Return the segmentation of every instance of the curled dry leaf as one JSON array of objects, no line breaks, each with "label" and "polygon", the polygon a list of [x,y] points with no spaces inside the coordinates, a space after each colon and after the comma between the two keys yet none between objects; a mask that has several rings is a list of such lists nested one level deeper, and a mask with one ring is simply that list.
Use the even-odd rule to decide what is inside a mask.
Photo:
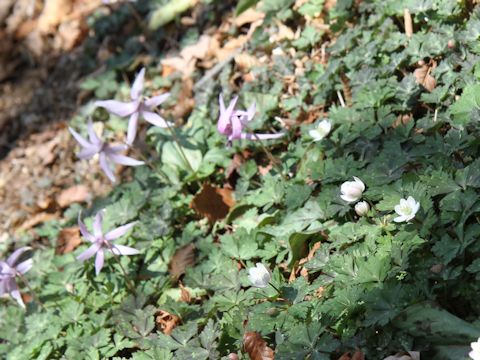
[{"label": "curled dry leaf", "polygon": [[357,349],[352,356],[350,356],[350,352],[347,352],[342,355],[338,360],[364,360],[364,356],[363,352],[359,349]]},{"label": "curled dry leaf", "polygon": [[233,20],[234,24],[238,27],[264,19],[265,15],[264,13],[257,11],[253,8],[249,8],[249,9],[243,12]]},{"label": "curled dry leaf", "polygon": [[165,334],[170,335],[173,330],[177,325],[181,323],[181,319],[177,316],[166,311],[161,310],[156,314],[155,321],[157,330],[159,330]]},{"label": "curled dry leaf", "polygon": [[62,229],[59,234],[57,240],[57,244],[55,252],[57,254],[64,254],[69,253],[75,250],[82,242],[80,235],[79,229],[78,225],[73,227],[70,227]]},{"label": "curled dry leaf", "polygon": [[213,223],[218,220],[225,218],[229,212],[230,208],[235,204],[235,202],[232,196],[232,190],[225,188],[216,188],[207,183],[205,183],[199,193],[196,194],[190,205],[198,214],[208,218],[209,222]]},{"label": "curled dry leaf", "polygon": [[185,272],[187,268],[193,266],[195,262],[195,256],[196,258],[195,250],[195,246],[192,244],[187,244],[176,251],[171,260],[169,264],[169,271],[173,278],[176,280],[182,276]]},{"label": "curled dry leaf", "polygon": [[400,352],[394,355],[387,357],[382,360],[420,360],[420,352],[414,351],[410,351],[406,352]]},{"label": "curled dry leaf", "polygon": [[245,332],[243,339],[243,347],[245,352],[247,352],[251,360],[274,360],[274,351],[269,347],[265,340],[262,338],[260,333],[256,332]]},{"label": "curled dry leaf", "polygon": [[417,83],[421,85],[430,92],[436,87],[436,81],[434,77],[430,74],[433,69],[434,69],[436,65],[434,62],[432,66],[425,64],[424,64],[419,68],[418,68],[414,71],[414,75]]},{"label": "curled dry leaf", "polygon": [[84,202],[88,199],[89,193],[88,187],[84,185],[75,185],[64,190],[57,196],[56,201],[61,208],[65,208],[74,203],[79,203]]}]

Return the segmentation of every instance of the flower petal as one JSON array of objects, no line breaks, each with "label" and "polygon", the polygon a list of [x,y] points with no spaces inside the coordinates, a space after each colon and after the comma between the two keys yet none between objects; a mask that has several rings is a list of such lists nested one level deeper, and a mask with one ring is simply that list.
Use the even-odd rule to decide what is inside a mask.
[{"label": "flower petal", "polygon": [[133,222],[122,226],[110,231],[103,237],[108,241],[116,239],[122,236],[128,232],[137,222]]},{"label": "flower petal", "polygon": [[31,269],[33,265],[33,261],[32,259],[28,259],[28,260],[22,262],[16,266],[16,270],[21,274],[25,274],[27,272]]},{"label": "flower petal", "polygon": [[94,235],[97,240],[103,236],[102,226],[103,220],[103,210],[99,210],[101,211],[98,211],[94,219],[93,226]]},{"label": "flower petal", "polygon": [[150,109],[152,109],[162,104],[170,95],[170,93],[166,93],[159,95],[148,99],[144,102],[146,106]]},{"label": "flower petal", "polygon": [[111,165],[108,163],[106,155],[104,152],[101,152],[99,156],[99,159],[100,165],[102,169],[108,178],[113,182],[115,182],[116,181],[115,176],[111,168]]},{"label": "flower petal", "polygon": [[81,219],[81,213],[79,213],[78,218],[78,225],[82,236],[87,240],[91,242],[93,242],[95,241],[95,237],[91,234],[88,231],[85,225]]},{"label": "flower petal", "polygon": [[232,116],[230,119],[231,126],[232,128],[232,132],[230,136],[229,137],[230,140],[240,139],[242,135],[242,131],[243,127],[240,117],[236,116]]},{"label": "flower petal", "polygon": [[93,126],[93,124],[91,118],[89,118],[87,128],[88,133],[90,142],[98,147],[101,147],[102,143],[102,141],[95,132]]},{"label": "flower petal", "polygon": [[91,145],[94,145],[89,142],[72,128],[70,127],[68,128],[70,132],[75,139],[80,145],[81,146],[85,148],[89,148],[93,146]]},{"label": "flower petal", "polygon": [[15,267],[15,265],[16,263],[23,253],[31,249],[31,247],[20,247],[11,254],[8,258],[6,262],[10,267]]},{"label": "flower petal", "polygon": [[103,249],[101,249],[97,252],[95,260],[95,267],[96,275],[98,276],[100,272],[103,267],[104,263],[104,253]]},{"label": "flower petal", "polygon": [[83,160],[92,158],[94,155],[98,153],[100,149],[92,145],[89,145],[91,146],[87,148],[83,148],[77,155],[78,158]]},{"label": "flower petal", "polygon": [[156,126],[163,128],[168,127],[167,121],[157,114],[153,112],[147,111],[142,111],[141,114],[146,121]]},{"label": "flower petal", "polygon": [[250,133],[242,133],[241,136],[242,139],[253,140],[264,140],[277,139],[282,137],[286,135],[286,133],[265,134],[261,134],[257,133],[254,134]]},{"label": "flower petal", "polygon": [[135,255],[140,253],[140,251],[131,247],[120,245],[112,245],[112,252],[116,255]]},{"label": "flower petal", "polygon": [[137,131],[139,114],[138,112],[134,112],[130,117],[128,125],[127,137],[127,141],[125,142],[129,145],[132,145],[135,139]]},{"label": "flower petal", "polygon": [[18,289],[16,284],[15,283],[15,288],[10,291],[10,294],[12,298],[16,300],[19,305],[23,308],[25,308],[25,305],[22,298],[19,290]]},{"label": "flower petal", "polygon": [[357,177],[353,176],[355,182],[360,188],[362,192],[365,190],[365,185],[362,180],[361,180]]},{"label": "flower petal", "polygon": [[109,112],[113,114],[118,116],[123,117],[130,115],[137,110],[138,106],[138,102],[135,101],[126,103],[114,100],[104,100],[102,101],[96,101],[94,106],[105,108]]},{"label": "flower petal", "polygon": [[129,166],[138,166],[146,164],[142,161],[137,160],[130,157],[115,153],[111,152],[112,153],[107,153],[108,158],[112,161],[117,164]]},{"label": "flower petal", "polygon": [[231,125],[231,118],[233,114],[236,104],[238,100],[238,96],[235,96],[230,102],[228,108],[225,109],[225,105],[223,99],[222,94],[219,95],[220,110],[220,114],[219,119],[217,125],[217,129],[221,134],[226,135],[230,135],[229,128]]},{"label": "flower petal", "polygon": [[402,216],[397,217],[393,219],[393,221],[398,223],[401,222],[407,221],[408,217],[407,219],[407,216],[402,215]]},{"label": "flower petal", "polygon": [[82,262],[92,257],[98,252],[101,247],[102,246],[98,243],[96,243],[92,245],[86,250],[76,257],[77,260]]},{"label": "flower petal", "polygon": [[130,94],[132,99],[136,100],[140,97],[143,90],[144,84],[145,68],[142,68],[138,74],[137,75],[131,88]]}]

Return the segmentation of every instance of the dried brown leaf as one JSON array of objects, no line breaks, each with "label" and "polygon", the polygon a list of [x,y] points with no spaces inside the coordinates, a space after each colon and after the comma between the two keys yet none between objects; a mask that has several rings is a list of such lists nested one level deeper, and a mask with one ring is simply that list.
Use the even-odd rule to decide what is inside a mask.
[{"label": "dried brown leaf", "polygon": [[243,339],[243,347],[245,352],[247,352],[251,360],[274,360],[274,351],[269,347],[265,340],[262,338],[260,333],[256,332],[245,332]]},{"label": "dried brown leaf", "polygon": [[167,335],[170,335],[173,330],[177,325],[181,323],[181,319],[177,316],[173,314],[171,314],[166,311],[160,310],[156,315],[155,321],[157,330],[163,331],[162,332]]},{"label": "dried brown leaf", "polygon": [[357,349],[353,355],[354,356],[350,356],[350,352],[347,352],[342,355],[338,360],[364,360],[364,356],[363,352],[359,349]]},{"label": "dried brown leaf", "polygon": [[259,65],[260,64],[257,58],[253,56],[246,53],[239,53],[241,54],[237,54],[234,58],[235,62],[242,71],[247,71],[254,67]]},{"label": "dried brown leaf", "polygon": [[209,222],[213,223],[218,220],[222,219],[226,217],[230,209],[235,203],[235,202],[232,196],[233,191],[231,189],[214,187],[207,183],[205,183],[200,192],[195,195],[190,205],[198,214],[208,218]]},{"label": "dried brown leaf", "polygon": [[41,34],[53,33],[55,29],[72,10],[72,0],[46,0],[43,10],[38,20],[38,29]]},{"label": "dried brown leaf", "polygon": [[37,214],[36,214],[31,217],[26,221],[20,225],[19,230],[22,231],[28,230],[44,222],[57,218],[57,214],[42,212]]},{"label": "dried brown leaf", "polygon": [[171,260],[169,264],[169,271],[173,278],[176,280],[182,276],[185,273],[186,269],[194,265],[196,259],[195,248],[194,244],[187,244],[176,251]]},{"label": "dried brown leaf", "polygon": [[435,78],[431,75],[430,74],[435,65],[431,67],[426,64],[425,64],[418,68],[414,71],[414,75],[417,83],[422,85],[426,89],[430,92],[436,87],[436,82]]},{"label": "dried brown leaf", "polygon": [[259,20],[263,20],[265,16],[265,14],[261,12],[257,11],[253,8],[249,8],[249,9],[243,12],[238,16],[234,19],[233,23],[238,27],[240,27],[246,24],[255,22]]},{"label": "dried brown leaf", "polygon": [[57,203],[61,208],[65,208],[74,203],[79,203],[84,202],[88,199],[89,195],[89,190],[87,186],[83,185],[75,185],[60,192],[56,199]]},{"label": "dried brown leaf", "polygon": [[69,253],[75,250],[82,242],[78,226],[73,226],[75,227],[70,227],[62,229],[59,234],[57,240],[57,244],[55,252],[57,254],[64,254]]}]

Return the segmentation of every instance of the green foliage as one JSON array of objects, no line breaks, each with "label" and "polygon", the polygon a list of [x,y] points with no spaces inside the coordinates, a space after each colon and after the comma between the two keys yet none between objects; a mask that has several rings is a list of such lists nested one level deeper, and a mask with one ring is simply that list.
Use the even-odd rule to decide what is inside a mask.
[{"label": "green foliage", "polygon": [[[261,29],[256,30],[246,47],[253,56],[271,56],[271,62],[251,69],[253,80],[242,85],[241,99],[246,106],[255,100],[258,111],[248,130],[271,129],[275,117],[293,126],[287,137],[274,142],[235,141],[230,149],[225,148],[225,140],[216,131],[218,91],[228,95],[233,65],[227,64],[218,77],[219,86],[195,92],[196,105],[185,124],[172,131],[150,127],[146,142],[158,152],[150,157],[150,168],[136,169],[131,182],[116,187],[106,199],[97,199],[90,210],[83,211],[89,228],[95,211],[106,207],[105,228],[139,221],[124,242],[141,250],[141,255],[120,259],[123,268],[134,281],[137,295],[130,294],[120,267],[112,257],[107,256],[104,272],[94,278],[93,264],[74,261],[85,245],[71,254],[56,255],[52,247],[62,226],[73,226],[79,207],[68,209],[65,221],[48,223],[36,231],[45,240],[34,253],[35,268],[26,275],[47,309],[43,310],[32,300],[25,313],[6,298],[0,308],[0,356],[9,359],[219,359],[241,351],[244,331],[258,331],[274,350],[277,359],[337,359],[345,352],[360,348],[368,359],[381,359],[401,351],[420,351],[422,358],[455,360],[466,358],[470,342],[479,337],[480,224],[479,98],[480,10],[467,2],[448,0],[406,1],[368,1],[338,0],[335,8],[326,11],[323,0],[308,0],[297,7],[294,0],[263,0],[259,8],[267,13]],[[227,217],[211,225],[192,209],[190,202],[203,183],[233,187],[235,203]],[[85,81],[82,86],[101,98],[112,96],[123,100],[127,87],[118,85],[122,70],[135,63],[128,57],[137,50],[131,42],[115,60],[116,68]],[[353,206],[340,199],[340,185],[354,176],[360,177],[367,187],[362,197],[372,207],[365,217],[356,216]],[[313,125],[300,123],[307,115],[319,113],[320,108],[332,122],[332,132],[316,143],[307,135]],[[169,266],[178,249],[192,242],[195,246],[195,263],[189,263],[179,281],[169,275]],[[272,270],[272,286],[260,289],[250,287],[247,270],[259,261]],[[411,222],[395,223],[394,207],[410,195],[420,203],[420,209]],[[414,74],[420,60],[437,66],[430,71],[437,84],[431,93],[418,83]],[[298,27],[299,38],[270,43],[269,36],[278,30],[278,22]],[[157,316],[164,311],[179,318],[170,335],[163,333]],[[414,20],[414,35],[408,40],[402,25],[404,8],[410,9]],[[181,79],[173,77],[150,84],[152,92],[163,86],[180,86]],[[315,56],[328,39],[328,62],[320,64]],[[313,20],[320,14],[331,29],[319,30]],[[257,2],[240,0],[236,9],[237,15]],[[352,106],[341,107],[337,93],[349,98]],[[293,93],[283,79],[296,78]],[[233,156],[242,153],[242,162],[231,165]],[[111,19],[114,30],[122,27]],[[279,161],[272,165],[270,153]],[[93,114],[105,120],[103,112]],[[10,244],[0,245],[5,252]],[[99,21],[97,29],[107,25]]]}]

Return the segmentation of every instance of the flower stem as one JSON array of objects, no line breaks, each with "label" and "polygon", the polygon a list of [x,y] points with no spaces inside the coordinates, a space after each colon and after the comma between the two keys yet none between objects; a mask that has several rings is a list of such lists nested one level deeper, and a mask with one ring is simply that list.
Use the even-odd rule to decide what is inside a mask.
[{"label": "flower stem", "polygon": [[159,168],[155,168],[151,161],[148,159],[147,158],[142,152],[130,145],[127,145],[130,150],[134,151],[136,155],[142,159],[148,167],[150,167],[153,171],[158,173],[162,178],[169,183],[170,183],[170,181],[167,175]]},{"label": "flower stem", "polygon": [[285,174],[284,175],[283,169],[280,164],[278,159],[276,159],[273,155],[267,148],[264,144],[262,140],[260,139],[256,133],[252,132],[253,135],[260,144],[263,150],[264,151],[271,162],[277,169],[277,170],[284,180],[288,180]]},{"label": "flower stem", "polygon": [[279,295],[282,295],[281,291],[274,285],[272,284],[274,283],[269,282],[269,285],[275,289]]},{"label": "flower stem", "polygon": [[29,290],[36,302],[40,305],[43,310],[47,310],[46,309],[43,303],[39,298],[36,293],[31,287],[29,283],[23,275],[19,273],[17,273],[17,276],[21,279],[24,284]]},{"label": "flower stem", "polygon": [[131,292],[135,295],[136,295],[136,291],[132,281],[131,280],[122,264],[121,264],[120,260],[117,255],[116,255],[112,246],[107,242],[106,242],[108,247],[113,255],[114,258],[117,263],[120,267],[126,281],[127,286]]},{"label": "flower stem", "polygon": [[179,140],[175,133],[174,129],[172,128],[168,122],[166,122],[168,128],[172,135],[172,136],[178,147],[178,149],[185,163],[189,169],[192,173],[195,179],[197,179],[196,173],[187,157],[186,156],[185,152],[184,152]]}]

